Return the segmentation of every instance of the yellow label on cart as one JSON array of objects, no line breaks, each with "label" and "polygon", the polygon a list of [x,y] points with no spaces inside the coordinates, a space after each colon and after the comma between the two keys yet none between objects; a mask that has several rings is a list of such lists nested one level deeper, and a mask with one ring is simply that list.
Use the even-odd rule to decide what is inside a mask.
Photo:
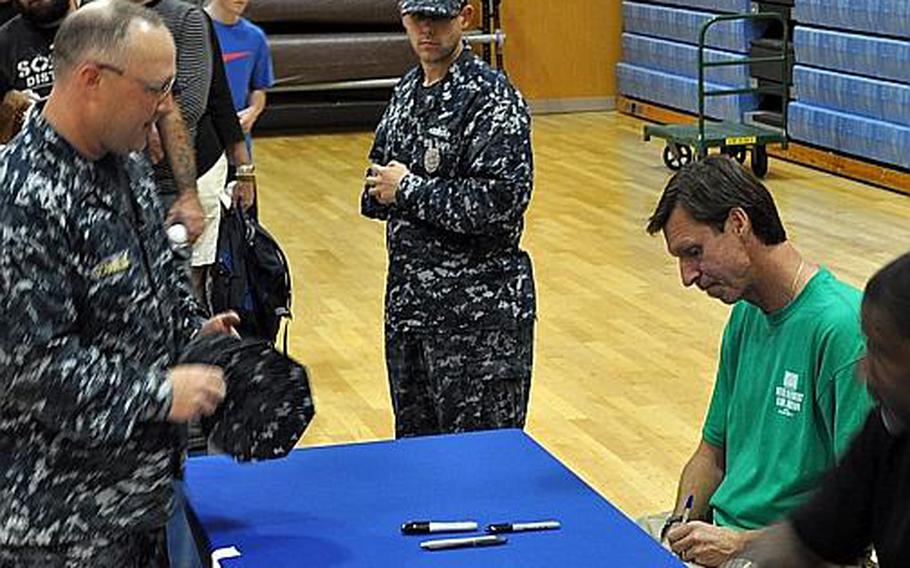
[{"label": "yellow label on cart", "polygon": [[756,143],[758,139],[754,136],[749,137],[729,137],[725,139],[725,145],[729,146],[744,145],[751,145]]}]

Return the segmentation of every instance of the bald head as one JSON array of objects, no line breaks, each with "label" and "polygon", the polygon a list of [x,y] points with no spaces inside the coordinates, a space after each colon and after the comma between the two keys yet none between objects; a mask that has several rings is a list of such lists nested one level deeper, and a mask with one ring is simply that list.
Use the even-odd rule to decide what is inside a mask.
[{"label": "bald head", "polygon": [[58,82],[77,68],[79,64],[87,60],[95,60],[109,62],[124,62],[134,55],[137,48],[141,46],[144,36],[150,33],[160,34],[167,31],[165,24],[155,12],[126,0],[101,0],[89,4],[71,14],[66,18],[55,36],[54,45],[55,73]]},{"label": "bald head", "polygon": [[173,109],[171,90],[174,83],[176,55],[173,39],[163,22],[154,12],[126,0],[101,0],[91,3],[69,15],[59,29],[55,39],[55,82],[43,113],[50,124],[83,155],[95,160],[107,153],[124,154],[143,149],[155,120]]}]

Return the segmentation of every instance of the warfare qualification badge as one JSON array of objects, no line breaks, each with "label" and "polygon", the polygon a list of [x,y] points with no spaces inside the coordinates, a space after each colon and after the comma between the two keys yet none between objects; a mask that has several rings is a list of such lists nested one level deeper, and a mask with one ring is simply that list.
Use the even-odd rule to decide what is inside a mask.
[{"label": "warfare qualification badge", "polygon": [[426,151],[424,157],[424,168],[427,173],[432,174],[436,172],[440,165],[441,161],[441,155],[439,149],[435,146],[430,146]]}]

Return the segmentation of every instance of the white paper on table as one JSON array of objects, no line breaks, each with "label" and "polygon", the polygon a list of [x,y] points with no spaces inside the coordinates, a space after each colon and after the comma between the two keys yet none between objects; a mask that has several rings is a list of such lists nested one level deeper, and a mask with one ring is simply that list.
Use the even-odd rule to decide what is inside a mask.
[{"label": "white paper on table", "polygon": [[239,550],[234,545],[229,547],[224,547],[214,550],[211,554],[212,568],[221,568],[220,561],[235,558],[242,556]]}]

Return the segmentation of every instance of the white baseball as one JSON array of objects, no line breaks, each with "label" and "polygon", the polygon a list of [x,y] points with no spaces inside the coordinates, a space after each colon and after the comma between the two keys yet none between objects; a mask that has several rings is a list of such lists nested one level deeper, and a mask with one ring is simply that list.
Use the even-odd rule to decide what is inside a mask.
[{"label": "white baseball", "polygon": [[169,226],[166,231],[168,239],[175,245],[180,246],[185,245],[188,240],[188,233],[185,225],[177,223]]}]

